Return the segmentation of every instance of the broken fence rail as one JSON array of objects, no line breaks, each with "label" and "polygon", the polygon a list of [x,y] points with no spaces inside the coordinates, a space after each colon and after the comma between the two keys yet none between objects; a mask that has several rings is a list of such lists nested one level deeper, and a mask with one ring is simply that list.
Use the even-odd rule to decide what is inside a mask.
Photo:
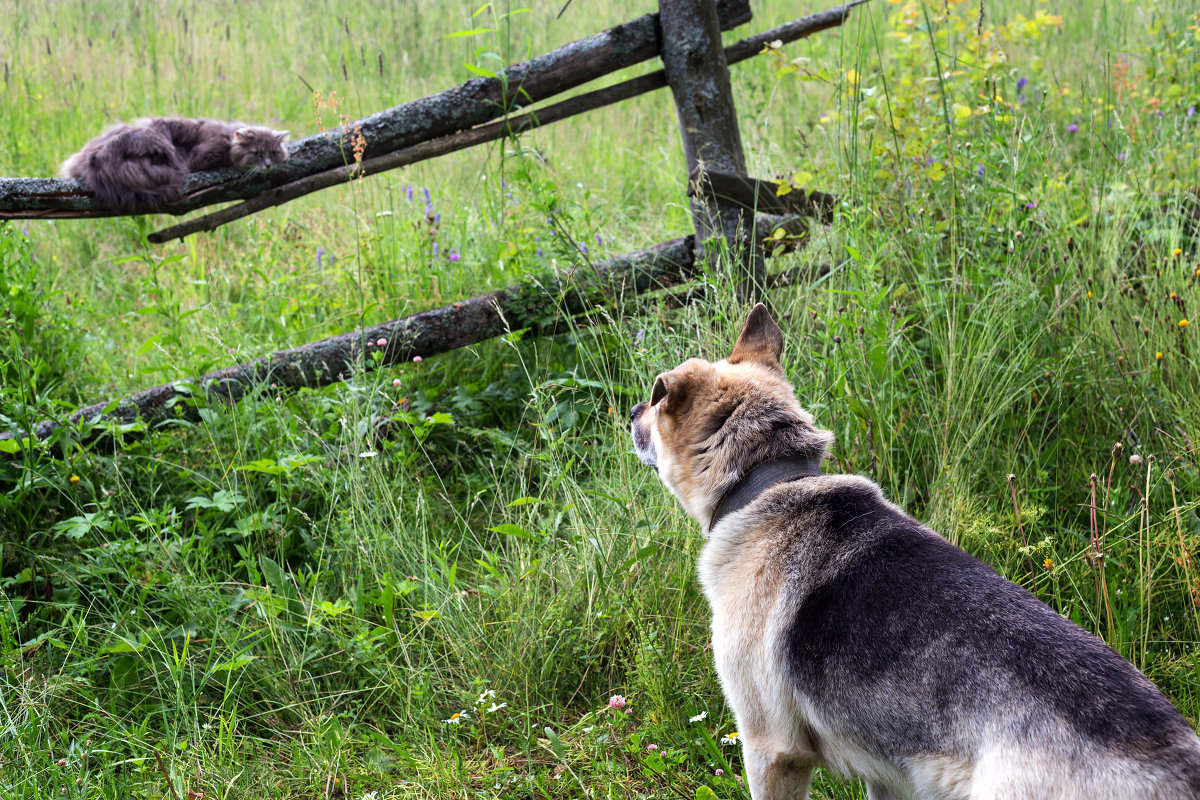
[{"label": "broken fence rail", "polygon": [[[174,381],[112,401],[101,402],[77,410],[63,420],[43,420],[31,431],[0,432],[0,455],[12,457],[36,442],[45,442],[63,427],[87,427],[78,441],[87,445],[134,425],[152,428],[180,421],[197,422],[202,416],[193,396],[203,393],[207,399],[234,402],[257,392],[320,387],[345,380],[357,370],[371,370],[457,349],[514,331],[555,324],[558,320],[608,307],[631,296],[684,283],[698,276],[694,236],[689,235],[610,259],[532,278],[504,289],[282,351],[187,380]],[[808,223],[803,218],[763,215],[756,220],[756,236],[764,239],[779,229],[801,236]]]}]

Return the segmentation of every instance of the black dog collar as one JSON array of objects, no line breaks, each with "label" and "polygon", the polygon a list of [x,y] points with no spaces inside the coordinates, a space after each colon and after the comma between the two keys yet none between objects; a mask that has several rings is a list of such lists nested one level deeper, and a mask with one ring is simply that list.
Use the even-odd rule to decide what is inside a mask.
[{"label": "black dog collar", "polygon": [[758,464],[742,477],[731,489],[727,491],[718,504],[710,522],[709,531],[713,529],[723,517],[745,507],[764,491],[777,484],[807,477],[816,477],[822,475],[819,459],[794,455],[792,456],[781,456]]}]

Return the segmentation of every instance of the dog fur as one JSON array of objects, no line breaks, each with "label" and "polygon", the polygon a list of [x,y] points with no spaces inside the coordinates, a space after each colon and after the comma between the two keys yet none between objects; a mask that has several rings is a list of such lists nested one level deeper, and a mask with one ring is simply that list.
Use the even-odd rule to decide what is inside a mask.
[{"label": "dog fur", "polygon": [[729,358],[715,363],[693,358],[656,378],[650,401],[637,404],[631,414],[635,451],[657,474],[707,534],[698,572],[713,613],[712,642],[717,672],[737,720],[753,800],[799,800],[808,796],[812,770],[819,765],[864,778],[871,800],[1179,800],[1200,798],[1200,739],[1165,696],[1132,665],[1103,643],[886,501],[877,485],[861,476],[825,475],[776,484],[708,530],[720,499],[754,466],[783,455],[826,458],[833,439],[799,404],[781,366],[783,334],[761,303],[752,310]]}]

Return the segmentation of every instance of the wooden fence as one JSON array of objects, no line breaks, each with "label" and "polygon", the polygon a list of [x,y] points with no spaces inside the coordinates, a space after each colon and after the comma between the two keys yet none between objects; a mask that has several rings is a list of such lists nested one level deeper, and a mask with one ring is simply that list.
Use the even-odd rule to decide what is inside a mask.
[{"label": "wooden fence", "polygon": [[[777,185],[747,175],[727,66],[761,53],[768,44],[791,42],[844,23],[858,0],[780,26],[723,47],[720,33],[750,20],[749,0],[659,0],[659,13],[644,16],[514,66],[495,78],[476,78],[454,88],[389,109],[291,144],[289,161],[265,173],[244,174],[229,170],[191,174],[179,199],[160,211],[179,216],[217,203],[238,202],[150,234],[150,242],[159,243],[201,232],[334,185],[520,133],[669,85],[674,97],[688,169],[688,194],[692,199],[694,234],[589,266],[528,279],[517,286],[266,356],[187,381],[172,382],[125,398],[80,409],[64,420],[46,421],[18,437],[0,433],[0,451],[13,453],[33,441],[44,441],[64,426],[81,427],[84,441],[139,423],[151,426],[173,419],[198,419],[194,394],[235,401],[259,390],[321,386],[344,379],[354,367],[370,369],[441,353],[556,317],[606,309],[635,295],[684,283],[696,276],[716,244],[739,260],[743,296],[758,297],[772,281],[765,273],[760,239],[776,230],[802,231],[805,217],[830,218],[836,199],[822,192],[793,190],[780,196]],[[105,217],[121,214],[98,203],[79,179],[0,178],[0,219]],[[664,63],[661,70],[531,110],[540,101],[658,55]],[[349,161],[350,137],[361,134],[368,144],[360,161]],[[374,358],[363,359],[366,343],[387,340]]]}]

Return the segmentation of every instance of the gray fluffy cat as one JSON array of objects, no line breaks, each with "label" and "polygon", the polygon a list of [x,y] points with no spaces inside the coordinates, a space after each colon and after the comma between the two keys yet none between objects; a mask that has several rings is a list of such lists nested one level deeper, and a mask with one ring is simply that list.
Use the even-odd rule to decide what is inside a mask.
[{"label": "gray fluffy cat", "polygon": [[244,171],[267,169],[288,159],[288,152],[283,143],[289,132],[208,119],[166,118],[155,117],[113,126],[85,145],[83,149],[66,160],[60,171],[60,176],[82,178],[88,183],[98,200],[111,207],[122,210],[159,209],[177,198],[189,173],[231,167]]}]

